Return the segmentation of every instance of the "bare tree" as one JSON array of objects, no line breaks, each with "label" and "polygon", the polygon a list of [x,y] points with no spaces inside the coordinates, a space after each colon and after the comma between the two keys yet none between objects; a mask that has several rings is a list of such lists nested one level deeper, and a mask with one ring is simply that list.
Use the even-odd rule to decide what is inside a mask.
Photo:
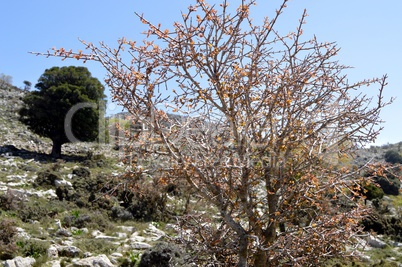
[{"label": "bare tree", "polygon": [[12,77],[8,75],[3,74],[2,72],[0,75],[0,86],[3,87],[12,85]]},{"label": "bare tree", "polygon": [[[284,0],[273,18],[267,18],[259,25],[255,25],[250,16],[250,8],[256,4],[255,0],[244,0],[237,9],[231,9],[225,0],[217,8],[201,0],[197,0],[169,30],[148,21],[141,14],[137,16],[149,28],[142,44],[122,38],[115,49],[102,43],[98,46],[84,42],[88,53],[55,49],[46,55],[99,61],[109,73],[105,81],[112,89],[113,99],[121,104],[138,120],[146,122],[149,126],[146,139],[150,146],[143,146],[142,156],[161,155],[166,159],[165,167],[158,170],[163,179],[184,179],[198,194],[215,207],[220,219],[190,214],[186,217],[193,232],[191,241],[213,254],[215,259],[223,264],[242,266],[318,266],[323,260],[340,255],[353,255],[351,248],[359,230],[357,224],[366,211],[358,199],[360,169],[350,169],[338,167],[336,160],[339,155],[350,155],[361,145],[374,140],[379,132],[379,111],[390,102],[383,102],[382,92],[386,83],[386,76],[349,84],[345,71],[348,67],[339,64],[335,58],[339,50],[335,43],[321,43],[315,38],[304,40],[302,27],[308,14],[303,14],[294,32],[282,36],[275,27],[288,1]],[[359,91],[367,87],[376,87],[378,96],[374,99]],[[180,119],[167,114],[172,113],[181,115]]]}]

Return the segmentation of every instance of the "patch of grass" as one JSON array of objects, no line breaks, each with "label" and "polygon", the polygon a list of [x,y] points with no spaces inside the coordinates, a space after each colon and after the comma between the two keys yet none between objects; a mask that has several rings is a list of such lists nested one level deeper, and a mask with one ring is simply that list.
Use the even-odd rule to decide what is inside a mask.
[{"label": "patch of grass", "polygon": [[100,254],[107,254],[107,255],[112,253],[115,252],[118,247],[119,246],[109,241],[100,239],[79,239],[74,242],[74,246],[78,247],[79,248],[83,251],[88,251],[95,255]]},{"label": "patch of grass", "polygon": [[[384,247],[386,248],[380,249],[373,249],[366,252],[364,253],[368,255],[369,255],[372,260],[379,263],[383,262],[384,264],[388,262],[402,262],[402,258],[401,249],[399,248],[393,248],[389,246]],[[374,265],[377,266],[394,266],[392,265]]]},{"label": "patch of grass", "polygon": [[392,205],[396,208],[402,209],[402,194],[400,194],[396,196],[388,196],[391,200],[392,201]]}]

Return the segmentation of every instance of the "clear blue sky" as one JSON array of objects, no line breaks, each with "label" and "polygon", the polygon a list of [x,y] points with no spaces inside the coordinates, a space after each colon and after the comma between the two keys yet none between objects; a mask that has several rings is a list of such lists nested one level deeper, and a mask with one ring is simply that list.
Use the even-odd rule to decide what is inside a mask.
[{"label": "clear blue sky", "polygon": [[[77,50],[83,48],[78,38],[95,43],[102,41],[113,46],[117,39],[124,36],[132,40],[141,40],[144,27],[135,16],[134,12],[142,13],[151,21],[157,23],[161,22],[164,27],[169,27],[173,21],[180,20],[180,10],[185,10],[192,0],[117,0],[113,1],[109,0],[38,0],[32,1],[15,0],[2,2],[0,42],[0,73],[12,76],[14,85],[22,88],[24,80],[28,80],[34,85],[44,70],[53,66],[83,65],[80,61],[72,60],[62,61],[56,58],[37,57],[28,53],[29,51],[44,52],[53,47]],[[383,131],[377,140],[376,144],[395,143],[402,140],[402,0],[291,0],[280,23],[282,30],[293,30],[305,7],[309,15],[304,29],[307,38],[315,34],[320,41],[336,41],[342,49],[339,56],[340,63],[355,67],[348,72],[351,80],[389,75],[386,97],[396,96],[397,100],[383,111],[382,117],[385,122]],[[256,22],[266,15],[271,17],[280,0],[259,0],[257,7],[251,10]],[[106,73],[97,63],[86,63],[85,66],[91,71],[92,75],[102,81]],[[232,5],[238,5],[241,0],[231,0]],[[114,113],[113,105],[109,105],[108,113]],[[219,1],[211,0],[211,3]]]}]

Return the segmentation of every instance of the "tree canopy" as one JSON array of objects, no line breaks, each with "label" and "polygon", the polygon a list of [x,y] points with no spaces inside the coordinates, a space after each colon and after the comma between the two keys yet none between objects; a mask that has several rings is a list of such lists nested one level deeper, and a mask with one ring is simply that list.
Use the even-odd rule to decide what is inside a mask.
[{"label": "tree canopy", "polygon": [[[336,58],[339,49],[335,43],[320,42],[315,37],[305,38],[302,30],[307,13],[303,14],[294,32],[280,34],[276,29],[277,22],[286,8],[287,0],[282,1],[273,18],[267,18],[259,24],[251,19],[251,11],[257,0],[244,1],[237,7],[229,7],[227,0],[212,6],[203,0],[197,0],[170,29],[163,29],[160,24],[153,24],[138,14],[139,20],[148,27],[143,42],[132,41],[125,38],[118,40],[117,48],[83,42],[89,52],[74,52],[60,48],[44,55],[99,61],[109,73],[105,81],[112,89],[112,96],[130,112],[136,121],[141,120],[150,126],[145,138],[134,144],[144,159],[156,156],[163,158],[166,166],[146,170],[146,175],[156,175],[161,183],[184,181],[196,191],[196,195],[214,206],[221,219],[215,219],[210,213],[190,214],[182,218],[186,234],[190,228],[191,237],[182,242],[191,242],[200,260],[202,255],[228,266],[319,266],[325,259],[342,255],[353,255],[353,240],[359,230],[358,223],[366,210],[358,197],[360,191],[360,170],[343,168],[337,165],[338,156],[351,155],[361,145],[374,140],[379,132],[379,113],[388,102],[383,100],[382,93],[386,83],[386,76],[350,83],[346,74],[347,67],[340,64]],[[356,90],[374,87],[378,96],[375,101],[364,93],[356,94]],[[166,113],[173,112],[184,116],[177,120]]]},{"label": "tree canopy", "polygon": [[[30,130],[39,135],[50,138],[53,141],[52,156],[57,157],[61,157],[61,148],[63,144],[73,141],[67,134],[69,132],[73,134],[74,138],[83,141],[94,141],[98,137],[99,119],[99,106],[104,105],[104,87],[99,80],[91,76],[91,74],[86,67],[68,66],[70,67],[53,67],[46,70],[41,76],[35,86],[37,90],[27,93],[23,99],[23,107],[19,110],[20,117],[20,121],[27,125]],[[71,113],[72,107],[77,107],[76,112]],[[67,118],[69,111],[72,116],[70,123],[70,118]],[[85,108],[79,105],[87,105]],[[92,106],[87,104],[92,102]]]}]

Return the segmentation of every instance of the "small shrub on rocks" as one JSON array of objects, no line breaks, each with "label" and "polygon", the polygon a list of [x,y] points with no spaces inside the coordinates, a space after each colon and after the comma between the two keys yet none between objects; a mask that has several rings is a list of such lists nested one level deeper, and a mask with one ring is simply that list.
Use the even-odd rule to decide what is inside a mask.
[{"label": "small shrub on rocks", "polygon": [[175,245],[164,242],[159,242],[154,247],[147,251],[142,254],[140,263],[139,263],[138,267],[160,267],[181,266],[185,266],[186,261],[185,257],[179,247]]},{"label": "small shrub on rocks", "polygon": [[88,153],[87,158],[82,163],[83,166],[91,168],[95,168],[97,167],[102,168],[107,167],[109,163],[108,162],[107,158],[102,154],[98,154]]},{"label": "small shrub on rocks", "polygon": [[66,227],[70,227],[83,228],[87,226],[91,221],[91,216],[87,215],[79,215],[77,216],[71,215],[67,216],[66,215],[63,219],[63,225]]},{"label": "small shrub on rocks", "polygon": [[55,185],[55,181],[58,180],[62,180],[62,179],[59,174],[54,171],[50,170],[45,170],[47,171],[42,171],[38,172],[37,177],[34,182],[33,184],[35,187],[39,187],[39,186],[47,188],[54,187]]},{"label": "small shrub on rocks", "polygon": [[91,176],[91,173],[89,169],[85,167],[77,167],[79,168],[75,168],[72,173],[73,174],[79,177],[83,178],[87,178]]}]

